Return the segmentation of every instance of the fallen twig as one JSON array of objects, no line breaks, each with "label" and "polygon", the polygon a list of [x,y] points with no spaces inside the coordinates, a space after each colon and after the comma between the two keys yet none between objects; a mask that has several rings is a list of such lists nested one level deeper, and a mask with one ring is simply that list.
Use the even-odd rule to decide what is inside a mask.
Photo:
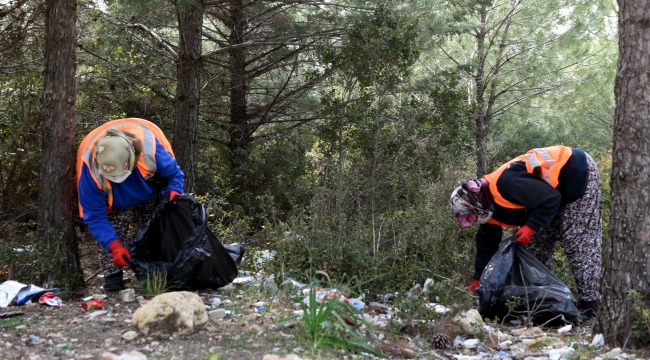
[{"label": "fallen twig", "polygon": [[22,315],[24,315],[24,312],[15,311],[11,311],[13,312],[0,313],[0,318],[7,318]]},{"label": "fallen twig", "polygon": [[83,281],[87,282],[97,276],[103,269],[101,268],[98,270]]}]

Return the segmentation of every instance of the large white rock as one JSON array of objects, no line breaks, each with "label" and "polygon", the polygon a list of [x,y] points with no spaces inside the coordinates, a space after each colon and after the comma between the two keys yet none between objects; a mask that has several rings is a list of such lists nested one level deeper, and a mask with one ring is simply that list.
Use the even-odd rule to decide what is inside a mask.
[{"label": "large white rock", "polygon": [[461,326],[464,331],[469,334],[475,334],[480,333],[484,331],[485,324],[479,312],[475,309],[471,309],[456,316],[451,320],[456,324]]},{"label": "large white rock", "polygon": [[132,317],[133,324],[145,335],[183,335],[190,334],[208,322],[208,316],[201,298],[193,292],[180,291],[182,292],[171,292],[159,295],[154,298],[135,311]]}]

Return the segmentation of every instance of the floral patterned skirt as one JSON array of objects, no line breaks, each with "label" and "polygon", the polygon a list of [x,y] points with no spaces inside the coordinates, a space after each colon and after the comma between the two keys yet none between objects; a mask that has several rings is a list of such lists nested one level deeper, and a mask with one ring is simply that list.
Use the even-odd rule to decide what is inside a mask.
[{"label": "floral patterned skirt", "polygon": [[[108,215],[109,221],[114,228],[120,242],[125,247],[131,242],[130,234],[133,234],[151,215],[159,202],[158,200],[153,200],[141,205],[125,209],[111,211]],[[99,250],[100,262],[104,272],[104,276],[113,275],[123,270],[114,264],[110,252],[106,251],[103,246],[99,245]]]},{"label": "floral patterned skirt", "polygon": [[561,245],[568,259],[577,285],[580,301],[593,301],[598,299],[601,270],[602,216],[602,194],[599,173],[597,165],[591,156],[587,153],[587,163],[589,176],[586,189],[583,197],[564,206],[555,217],[548,228],[544,228],[534,235],[526,248],[530,252],[550,269],[557,244]]}]

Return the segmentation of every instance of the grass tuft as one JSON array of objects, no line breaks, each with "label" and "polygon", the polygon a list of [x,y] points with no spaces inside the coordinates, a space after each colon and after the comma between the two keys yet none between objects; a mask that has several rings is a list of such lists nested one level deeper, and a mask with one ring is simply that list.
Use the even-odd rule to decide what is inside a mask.
[{"label": "grass tuft", "polygon": [[142,295],[153,296],[159,295],[164,293],[169,290],[169,286],[167,280],[167,273],[156,269],[156,270],[147,273],[143,279],[139,281],[139,291]]}]

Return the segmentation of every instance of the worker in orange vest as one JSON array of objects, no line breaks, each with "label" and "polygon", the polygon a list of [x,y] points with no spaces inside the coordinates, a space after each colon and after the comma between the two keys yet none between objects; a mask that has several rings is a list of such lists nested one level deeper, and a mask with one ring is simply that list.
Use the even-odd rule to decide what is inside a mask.
[{"label": "worker in orange vest", "polygon": [[163,196],[172,200],[183,191],[184,175],[176,162],[171,145],[161,130],[154,124],[146,120],[135,118],[127,118],[107,122],[91,131],[83,140],[78,150],[76,172],[80,216],[99,244],[100,260],[105,276],[104,290],[124,290],[123,272],[121,268],[129,265],[130,253],[125,247],[130,240],[128,233],[130,225],[138,227],[147,220]]},{"label": "worker in orange vest", "polygon": [[602,209],[602,194],[598,168],[592,157],[581,149],[562,146],[552,146],[532,150],[505,163],[496,170],[480,179],[470,180],[461,184],[451,193],[451,209],[460,226],[467,227],[476,223],[480,224],[475,237],[476,250],[474,279],[469,289],[473,293],[480,284],[480,278],[487,264],[496,252],[502,239],[502,228],[518,228],[515,234],[516,242],[522,245],[550,269],[557,243],[562,246],[569,261],[575,278],[579,295],[578,308],[581,312],[583,321],[587,321],[596,315],[598,305],[599,285],[601,269]]}]

